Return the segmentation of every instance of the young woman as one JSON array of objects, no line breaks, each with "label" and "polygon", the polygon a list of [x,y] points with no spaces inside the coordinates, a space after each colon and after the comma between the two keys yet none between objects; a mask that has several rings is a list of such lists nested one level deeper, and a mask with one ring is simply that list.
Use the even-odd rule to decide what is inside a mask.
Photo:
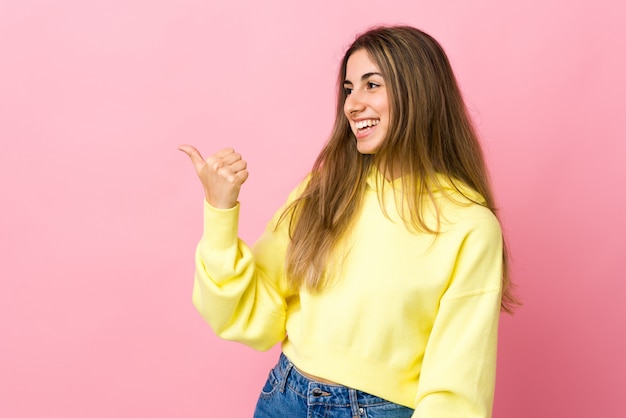
[{"label": "young woman", "polygon": [[264,351],[281,341],[283,353],[261,392],[254,417],[429,417],[491,417],[494,388],[498,319],[501,308],[509,312],[515,303],[509,291],[506,253],[481,150],[446,55],[434,38],[410,26],[375,28],[359,36],[345,54],[340,69],[336,119],[332,135],[318,157],[308,178],[293,192],[252,249],[238,239],[238,193],[248,174],[245,161],[231,149],[225,149],[204,160],[196,149],[188,145],[180,146],[193,162],[205,190],[204,233],[197,248],[193,303],[219,336]]}]

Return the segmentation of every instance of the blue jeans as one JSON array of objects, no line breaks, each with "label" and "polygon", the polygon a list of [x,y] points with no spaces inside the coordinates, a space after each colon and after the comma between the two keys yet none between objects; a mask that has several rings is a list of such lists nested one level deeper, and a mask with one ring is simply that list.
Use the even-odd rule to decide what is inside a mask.
[{"label": "blue jeans", "polygon": [[301,374],[287,358],[283,353],[278,363],[270,372],[269,376],[261,392],[253,418],[385,418],[410,418],[414,409],[393,403],[379,397],[340,385],[324,384],[308,378]]}]

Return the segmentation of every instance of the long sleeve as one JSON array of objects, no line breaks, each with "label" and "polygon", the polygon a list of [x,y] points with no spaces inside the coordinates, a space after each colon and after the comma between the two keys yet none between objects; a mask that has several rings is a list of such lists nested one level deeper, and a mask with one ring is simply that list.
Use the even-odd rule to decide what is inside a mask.
[{"label": "long sleeve", "polygon": [[419,381],[414,418],[491,418],[495,384],[497,334],[501,297],[502,253],[502,238],[500,228],[495,218],[484,218],[468,232],[459,249],[449,286],[441,299],[440,304],[426,348]]},{"label": "long sleeve", "polygon": [[238,236],[238,226],[239,206],[226,210],[217,209],[204,202],[204,232],[196,251],[196,269],[193,293],[193,303],[203,317],[210,325],[217,335],[224,339],[237,341],[259,350],[266,350],[284,339],[286,335],[285,325],[287,313],[287,305],[286,300],[289,295],[284,277],[285,254],[289,241],[288,229],[289,219],[278,224],[281,209],[268,225],[263,235],[251,250]]}]

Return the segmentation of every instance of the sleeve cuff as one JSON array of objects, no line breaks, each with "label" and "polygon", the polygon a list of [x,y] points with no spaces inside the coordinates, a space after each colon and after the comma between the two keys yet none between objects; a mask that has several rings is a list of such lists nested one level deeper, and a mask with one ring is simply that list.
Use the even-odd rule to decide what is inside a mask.
[{"label": "sleeve cuff", "polygon": [[239,212],[240,206],[239,201],[233,208],[227,209],[220,209],[214,207],[204,200],[204,226],[202,238],[203,244],[215,249],[226,249],[238,244],[238,228]]}]

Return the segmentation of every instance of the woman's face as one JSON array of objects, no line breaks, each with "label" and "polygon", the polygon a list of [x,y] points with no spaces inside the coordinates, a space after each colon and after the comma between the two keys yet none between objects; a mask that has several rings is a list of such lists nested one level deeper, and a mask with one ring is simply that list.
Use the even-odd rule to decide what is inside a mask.
[{"label": "woman's face", "polygon": [[344,105],[344,112],[349,122],[356,139],[358,151],[363,154],[376,154],[387,134],[389,123],[389,106],[387,92],[384,80],[377,65],[371,59],[365,49],[359,49],[349,56],[346,67],[346,78],[343,85],[347,95]]}]

